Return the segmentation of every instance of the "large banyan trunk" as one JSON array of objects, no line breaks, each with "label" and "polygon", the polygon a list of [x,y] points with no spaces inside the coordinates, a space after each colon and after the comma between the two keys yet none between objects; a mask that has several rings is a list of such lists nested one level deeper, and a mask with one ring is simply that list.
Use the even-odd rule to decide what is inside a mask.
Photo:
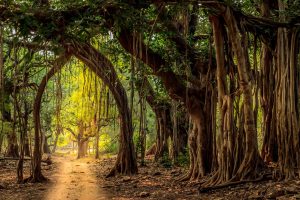
[{"label": "large banyan trunk", "polygon": [[218,168],[216,172],[212,178],[208,183],[213,185],[228,181],[233,177],[235,163],[239,159],[235,159],[234,146],[235,142],[234,140],[236,139],[233,124],[233,100],[230,94],[227,84],[226,80],[225,57],[225,44],[224,40],[225,34],[224,27],[220,21],[219,17],[213,16],[215,17],[211,17],[211,21],[213,28],[215,49],[216,53],[217,68],[216,75],[217,79],[218,97],[218,103],[220,114],[220,119],[218,133],[218,140],[217,144],[218,150]]},{"label": "large banyan trunk", "polygon": [[76,42],[74,41],[65,45],[66,48],[72,51],[72,52],[76,57],[87,65],[92,71],[96,73],[109,88],[114,97],[119,111],[120,117],[120,130],[119,147],[119,151],[116,162],[114,167],[108,175],[109,176],[113,176],[118,172],[122,174],[134,174],[138,172],[133,140],[133,135],[132,118],[130,110],[128,106],[128,101],[125,89],[123,87],[119,79],[111,62],[104,56],[99,52],[92,46],[88,44]]},{"label": "large banyan trunk", "polygon": [[[289,29],[285,28],[278,28],[277,41],[277,45],[276,49],[277,53],[276,62],[276,70],[277,68],[275,79],[276,83],[275,98],[274,102],[275,106],[277,122],[276,124],[278,148],[278,167],[279,165],[280,178],[292,179],[299,175],[300,164],[299,127],[299,106],[298,108],[299,94],[298,86],[299,84],[299,75],[297,63],[299,50],[298,46],[299,44],[299,30],[296,28]],[[280,19],[284,21],[285,20],[284,11],[287,6],[285,1],[278,1],[278,6],[280,11]]]},{"label": "large banyan trunk", "polygon": [[190,93],[187,105],[187,109],[191,117],[193,127],[189,135],[188,139],[190,160],[190,164],[189,173],[184,177],[180,180],[185,180],[198,181],[202,177],[206,175],[212,171],[213,163],[213,138],[211,133],[209,129],[211,124],[210,122],[211,118],[207,118],[206,107],[202,107],[205,101],[202,100],[207,96],[204,94],[200,94],[196,95],[195,93]]},{"label": "large banyan trunk", "polygon": [[[213,16],[210,18],[212,23],[217,65],[216,75],[218,92],[219,119],[217,142],[218,165],[217,170],[210,179],[202,185],[202,189],[215,185],[250,179],[256,179],[259,173],[258,168],[262,166],[262,161],[259,155],[258,150],[256,127],[254,116],[254,112],[252,108],[252,88],[249,75],[250,71],[247,48],[244,39],[243,33],[239,31],[236,21],[230,9],[227,9],[223,16]],[[225,70],[233,67],[232,53],[227,52],[232,48],[237,58],[237,66],[239,86],[243,96],[243,102],[241,108],[241,112],[238,108],[234,114],[234,95],[235,84],[232,75],[227,77],[227,73],[235,70]],[[224,24],[224,20],[227,26],[227,33]],[[239,124],[239,129],[237,129],[236,124]],[[238,102],[237,107],[241,107]]]},{"label": "large banyan trunk", "polygon": [[205,102],[206,92],[202,90],[194,88],[186,88],[186,87],[171,70],[164,70],[163,68],[166,64],[164,60],[157,54],[150,49],[140,40],[139,51],[135,51],[134,42],[133,41],[138,39],[129,30],[123,29],[120,33],[118,39],[121,45],[131,54],[145,63],[152,68],[154,73],[161,78],[163,83],[171,98],[183,102],[187,111],[191,115],[191,119],[194,125],[193,131],[189,136],[189,143],[190,157],[191,161],[189,174],[182,179],[196,179],[205,175],[211,172],[212,166],[213,154],[212,135],[207,132],[207,127],[210,127],[210,118],[206,118],[206,111],[210,113],[211,109],[204,108]]},{"label": "large banyan trunk", "polygon": [[243,95],[243,106],[244,122],[245,140],[246,144],[245,149],[245,154],[242,162],[238,168],[237,172],[234,175],[231,180],[238,180],[251,179],[256,178],[259,172],[258,169],[262,167],[262,161],[260,155],[259,157],[258,148],[257,135],[255,122],[253,108],[252,91],[252,87],[249,76],[250,72],[250,64],[246,47],[245,40],[245,33],[241,32],[238,27],[237,22],[233,14],[231,9],[227,8],[223,15],[223,17],[227,27],[230,44],[231,44],[237,60],[237,65],[238,77],[240,89]]},{"label": "large banyan trunk", "polygon": [[69,56],[64,54],[59,57],[54,63],[54,65],[49,71],[43,78],[38,88],[38,89],[34,102],[33,112],[34,126],[34,142],[35,140],[34,146],[34,150],[32,162],[32,173],[28,180],[31,182],[41,182],[46,180],[46,178],[42,175],[41,168],[42,148],[42,144],[41,140],[42,136],[40,124],[40,116],[41,102],[42,96],[47,84],[48,80],[58,71],[62,68],[69,59]]},{"label": "large banyan trunk", "polygon": [[[270,44],[263,43],[261,51],[261,83],[260,87],[261,95],[261,104],[263,115],[262,117],[263,121],[262,133],[264,134],[261,154],[262,158],[266,163],[271,162],[278,162],[278,151],[276,121],[277,121],[274,106],[274,101],[275,79],[275,66],[273,60],[272,49],[274,45]],[[268,18],[270,17],[270,0],[263,0],[261,8],[261,13],[263,17]]]}]

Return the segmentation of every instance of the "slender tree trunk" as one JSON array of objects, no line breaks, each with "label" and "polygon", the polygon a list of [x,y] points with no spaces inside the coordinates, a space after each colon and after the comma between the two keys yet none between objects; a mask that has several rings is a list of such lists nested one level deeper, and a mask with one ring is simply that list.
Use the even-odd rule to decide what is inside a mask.
[{"label": "slender tree trunk", "polygon": [[170,131],[172,130],[170,118],[169,119],[170,114],[170,110],[168,106],[166,105],[162,105],[156,108],[155,107],[157,129],[156,144],[155,160],[157,161],[164,157],[168,157],[169,155],[169,150],[168,139],[169,139],[171,135]]},{"label": "slender tree trunk", "polygon": [[2,152],[2,148],[4,135],[2,133],[0,136],[0,155]]},{"label": "slender tree trunk", "polygon": [[95,158],[98,159],[99,159],[99,131],[97,130],[96,134],[95,138],[96,136],[95,149]]},{"label": "slender tree trunk", "polygon": [[172,139],[172,159],[175,164],[176,162],[176,161],[179,155],[179,144],[178,127],[178,112],[177,114],[178,107],[177,102],[173,101],[172,104],[172,120],[173,124]]},{"label": "slender tree trunk", "polygon": [[[99,144],[100,134],[101,126],[102,110],[102,102],[105,103],[105,101],[103,101],[104,97],[103,99],[103,94],[105,91],[105,86],[103,83],[101,84],[99,100],[98,105],[98,114],[96,117],[95,115],[96,125],[97,123],[96,134],[96,149],[95,158],[98,159],[99,159]],[[98,120],[97,117],[97,116],[98,116]]]},{"label": "slender tree trunk", "polygon": [[51,153],[48,142],[49,137],[47,136],[44,137],[43,148],[43,153],[50,154]]},{"label": "slender tree trunk", "polygon": [[58,141],[59,135],[60,134],[55,134],[54,143],[53,141],[53,146],[52,153],[55,153],[56,151]]},{"label": "slender tree trunk", "polygon": [[1,129],[0,140],[0,155],[2,152],[2,148],[4,135],[2,130],[3,130],[3,119],[4,101],[4,68],[3,51],[3,29],[1,25],[0,28],[0,111],[2,115]]}]

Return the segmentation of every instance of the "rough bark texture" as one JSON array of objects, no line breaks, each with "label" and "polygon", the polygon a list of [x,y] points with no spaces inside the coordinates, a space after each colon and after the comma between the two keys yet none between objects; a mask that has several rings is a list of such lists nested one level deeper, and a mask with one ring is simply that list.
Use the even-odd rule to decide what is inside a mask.
[{"label": "rough bark texture", "polygon": [[[262,132],[264,135],[262,149],[261,154],[262,158],[266,163],[271,162],[278,162],[278,151],[276,121],[274,105],[275,76],[275,69],[272,52],[274,44],[270,44],[262,43],[261,56],[261,83],[260,87],[261,95],[261,105],[263,113],[263,123]],[[261,7],[261,11],[262,17],[269,18],[270,16],[270,7],[271,1],[267,0],[263,0]]]},{"label": "rough bark texture", "polygon": [[[299,97],[298,88],[299,83],[297,62],[298,58],[299,32],[296,28],[289,29],[283,28],[278,28],[276,53],[277,51],[276,67],[277,69],[275,79],[277,84],[275,92],[276,118],[279,119],[276,124],[277,133],[278,151],[279,178],[291,179],[299,176],[300,162],[299,129],[299,112],[298,101]],[[287,7],[287,3],[283,1],[278,1],[279,10],[283,12],[280,15],[280,19],[284,21],[285,20],[285,16],[284,12]]]},{"label": "rough bark texture", "polygon": [[262,166],[262,161],[259,155],[258,150],[257,135],[255,122],[254,118],[252,96],[252,88],[249,75],[250,74],[249,70],[250,70],[248,54],[245,44],[242,37],[244,33],[239,30],[237,22],[231,10],[232,9],[227,8],[223,16],[225,22],[228,30],[229,39],[232,46],[237,59],[237,66],[239,82],[240,89],[243,95],[244,99],[244,104],[243,108],[244,116],[244,125],[246,146],[245,147],[245,156],[235,175],[232,179],[235,180],[251,179],[255,178],[258,174],[258,168]]}]

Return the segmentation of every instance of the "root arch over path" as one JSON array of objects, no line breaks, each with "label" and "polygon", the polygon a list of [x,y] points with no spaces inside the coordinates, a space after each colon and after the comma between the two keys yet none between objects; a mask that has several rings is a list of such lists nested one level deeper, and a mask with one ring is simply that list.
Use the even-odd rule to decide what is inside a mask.
[{"label": "root arch over path", "polygon": [[41,144],[40,140],[41,136],[40,127],[40,119],[41,99],[49,79],[62,69],[62,68],[73,55],[87,65],[108,87],[112,93],[116,102],[119,111],[121,128],[120,129],[119,153],[114,167],[107,176],[112,176],[117,173],[126,174],[134,174],[138,172],[133,141],[132,117],[129,111],[128,102],[126,92],[116,74],[114,67],[110,61],[90,44],[72,41],[71,43],[64,43],[65,50],[66,53],[58,57],[53,66],[43,78],[39,86],[34,103],[34,110],[35,140],[32,176],[28,180],[32,182],[40,182],[45,180],[45,178],[42,174],[41,169]]}]

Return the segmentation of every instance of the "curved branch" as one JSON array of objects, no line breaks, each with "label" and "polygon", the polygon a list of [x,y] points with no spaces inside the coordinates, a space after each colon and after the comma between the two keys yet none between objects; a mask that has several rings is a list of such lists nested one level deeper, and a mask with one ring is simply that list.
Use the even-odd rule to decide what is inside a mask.
[{"label": "curved branch", "polygon": [[40,130],[40,113],[42,96],[43,94],[49,79],[58,71],[65,65],[70,58],[70,54],[64,53],[56,59],[54,63],[52,68],[49,71],[43,78],[38,88],[36,96],[34,102],[33,112],[34,128],[34,140],[35,138],[34,150],[32,168],[33,168],[31,180],[29,181],[35,182],[39,182],[44,180],[45,179],[41,173],[41,159]]}]

